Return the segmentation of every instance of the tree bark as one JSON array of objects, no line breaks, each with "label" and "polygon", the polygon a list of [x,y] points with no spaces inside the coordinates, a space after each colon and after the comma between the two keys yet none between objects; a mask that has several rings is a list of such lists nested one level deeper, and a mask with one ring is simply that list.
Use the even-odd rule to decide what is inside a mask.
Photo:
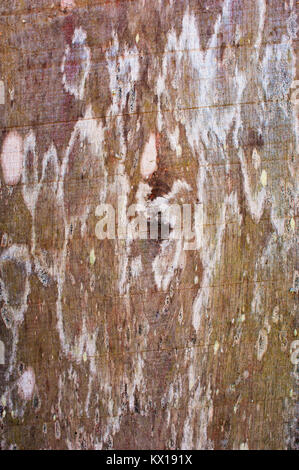
[{"label": "tree bark", "polygon": [[[7,0],[0,5],[0,121],[1,177],[0,268],[0,440],[2,449],[298,449],[298,301],[299,279],[298,250],[298,192],[297,3],[292,1],[240,0],[148,0]],[[143,217],[176,203],[183,215],[183,203],[192,209],[194,248],[186,250],[187,234],[180,239],[157,237],[130,238],[118,229],[133,230],[138,214]],[[103,204],[111,205],[116,238],[99,239]],[[127,213],[131,204],[138,204],[136,213]],[[201,218],[193,218],[197,206]]]}]

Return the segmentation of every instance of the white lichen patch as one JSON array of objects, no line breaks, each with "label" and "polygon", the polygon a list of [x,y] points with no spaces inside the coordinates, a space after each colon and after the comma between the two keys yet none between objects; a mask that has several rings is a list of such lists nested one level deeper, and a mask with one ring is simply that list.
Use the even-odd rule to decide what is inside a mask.
[{"label": "white lichen patch", "polygon": [[146,179],[148,178],[156,171],[157,167],[157,157],[156,140],[155,135],[153,132],[145,146],[141,159],[140,169],[142,177]]},{"label": "white lichen patch", "polygon": [[3,342],[3,341],[0,340],[0,365],[4,365],[5,363],[5,346]]},{"label": "white lichen patch", "polygon": [[[264,210],[264,208],[266,197],[266,192],[264,184],[260,191],[255,190],[250,183],[250,179],[248,170],[248,166],[246,162],[244,153],[241,148],[239,151],[239,157],[241,165],[241,168],[243,176],[244,188],[247,202],[251,215],[255,222],[259,222]],[[267,182],[265,174],[262,179],[261,178],[262,182]]]},{"label": "white lichen patch", "polygon": [[91,266],[93,266],[94,265],[96,260],[95,253],[94,249],[92,249],[90,253],[89,260]]},{"label": "white lichen patch", "polygon": [[216,355],[219,349],[220,345],[218,341],[216,340],[214,344],[214,349],[213,347],[214,351],[214,355]]},{"label": "white lichen patch", "polygon": [[75,0],[61,0],[60,5],[61,9],[64,11],[71,11],[74,7],[75,9]]},{"label": "white lichen patch", "polygon": [[153,263],[153,269],[155,278],[155,282],[159,290],[165,290],[167,289],[176,269],[184,267],[185,259],[182,243],[182,240],[164,240],[161,245],[161,250],[160,254],[156,257]]},{"label": "white lichen patch", "polygon": [[260,166],[261,162],[261,158],[259,154],[255,148],[252,153],[252,162],[255,169],[255,171],[256,169],[257,171]]},{"label": "white lichen patch", "polygon": [[264,187],[268,186],[267,185],[267,172],[264,170],[263,169],[261,175],[260,179],[261,183],[263,186]]},{"label": "white lichen patch", "polygon": [[16,185],[19,181],[21,177],[23,166],[23,141],[20,135],[16,132],[12,131],[5,137],[2,148],[1,161],[2,171],[5,183],[5,184],[10,185]]},{"label": "white lichen patch", "polygon": [[256,346],[257,352],[257,358],[260,362],[267,350],[268,344],[268,337],[267,332],[265,329],[261,329],[259,332],[258,338]]},{"label": "white lichen patch", "polygon": [[32,368],[28,368],[22,375],[18,381],[17,386],[18,384],[18,391],[20,396],[26,401],[30,400],[32,398],[35,386],[35,376],[34,372]]},{"label": "white lichen patch", "polygon": [[5,103],[5,86],[3,81],[1,79],[0,82],[0,105],[4,105]]},{"label": "white lichen patch", "polygon": [[133,279],[137,279],[142,272],[142,264],[141,255],[138,256],[132,259],[131,264],[131,271]]},{"label": "white lichen patch", "polygon": [[[236,144],[237,135],[241,126],[240,115],[239,106],[223,107],[220,114],[216,104],[223,104],[223,93],[218,79],[219,71],[217,46],[219,34],[223,26],[229,22],[233,3],[231,0],[224,0],[222,10],[214,25],[214,31],[205,49],[202,46],[196,18],[187,8],[183,18],[181,33],[178,37],[174,29],[168,33],[168,40],[162,65],[162,70],[157,81],[156,90],[158,97],[158,112],[157,121],[158,129],[161,130],[164,124],[161,109],[163,97],[169,98],[171,92],[166,88],[167,78],[173,62],[173,52],[178,51],[175,56],[175,68],[172,80],[172,88],[176,90],[176,107],[181,108],[192,106],[196,109],[191,117],[189,112],[185,114],[177,112],[177,116],[185,127],[189,145],[194,149],[198,148],[202,142],[207,148],[216,144],[221,151],[226,142],[228,132],[235,119],[234,140]],[[231,103],[239,103],[246,85],[245,74],[240,71],[234,55],[228,66],[223,69],[227,83],[227,94],[226,99]],[[189,80],[187,94],[184,87],[180,85],[184,82],[186,68],[189,70],[193,80]],[[186,96],[195,96],[193,103],[186,103]]]},{"label": "white lichen patch", "polygon": [[240,450],[249,450],[248,443],[246,442],[242,442],[240,445]]},{"label": "white lichen patch", "polygon": [[87,36],[85,31],[81,27],[76,29],[75,28],[71,46],[67,45],[65,51],[61,66],[62,78],[62,82],[66,91],[71,94],[77,99],[83,100],[85,89],[85,85],[90,69],[91,53],[89,47],[85,44]]},{"label": "white lichen patch", "polygon": [[279,307],[278,305],[274,307],[272,314],[272,319],[273,323],[277,324],[279,320]]},{"label": "white lichen patch", "polygon": [[[12,370],[15,362],[19,335],[19,326],[23,323],[25,313],[28,307],[27,301],[30,291],[29,275],[31,274],[31,264],[28,250],[25,245],[13,245],[3,251],[0,257],[0,287],[2,299],[4,303],[1,313],[2,318],[6,327],[11,330],[13,340],[11,353],[9,359],[9,367],[7,371],[8,378]],[[14,265],[14,279],[19,279],[20,290],[15,298],[13,293],[14,287],[11,283],[6,273],[6,265]],[[11,301],[14,297],[14,302]]]}]

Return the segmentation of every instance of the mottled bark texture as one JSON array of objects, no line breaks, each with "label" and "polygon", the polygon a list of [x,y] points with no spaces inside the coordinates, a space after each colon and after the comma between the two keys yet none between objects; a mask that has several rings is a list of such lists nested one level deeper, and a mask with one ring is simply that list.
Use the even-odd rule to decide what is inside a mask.
[{"label": "mottled bark texture", "polygon": [[[0,342],[0,448],[37,449],[290,449],[297,447],[296,404],[298,388],[298,210],[298,149],[296,89],[297,39],[297,2],[288,0],[1,0],[0,8],[1,226],[0,284],[1,294]],[[126,206],[138,202],[145,212],[160,203],[198,203],[203,205],[203,231],[198,230],[198,249],[186,252],[181,241],[157,240],[99,240],[95,234],[97,206],[101,203],[115,204],[122,194]]]}]

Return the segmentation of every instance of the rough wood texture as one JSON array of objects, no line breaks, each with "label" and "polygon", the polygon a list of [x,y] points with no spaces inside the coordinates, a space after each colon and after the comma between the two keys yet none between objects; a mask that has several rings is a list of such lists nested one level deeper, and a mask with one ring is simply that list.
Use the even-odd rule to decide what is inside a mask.
[{"label": "rough wood texture", "polygon": [[[298,447],[296,402],[298,389],[298,237],[298,131],[296,95],[297,2],[278,0],[118,0],[2,0],[0,6],[0,49],[1,201],[0,431],[1,448],[98,449],[290,449]],[[170,202],[201,203],[203,207],[204,224],[197,251],[184,251],[181,242],[160,240],[97,240],[95,208],[102,202],[115,205],[121,193],[127,205],[138,202],[148,208],[161,198]]]}]

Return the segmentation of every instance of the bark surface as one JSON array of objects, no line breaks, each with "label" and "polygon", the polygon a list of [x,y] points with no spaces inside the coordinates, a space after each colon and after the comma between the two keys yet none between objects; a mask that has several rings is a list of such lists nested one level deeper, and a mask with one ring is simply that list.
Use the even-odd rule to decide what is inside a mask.
[{"label": "bark surface", "polygon": [[[0,243],[0,442],[3,449],[289,449],[298,448],[298,301],[299,279],[298,248],[298,203],[297,2],[277,0],[114,0],[6,0],[0,2]],[[195,226],[196,250],[184,250],[184,240],[98,239],[96,208],[103,203],[116,207],[120,195],[126,208],[138,203],[139,211],[148,215],[154,208],[172,204],[199,204],[202,208],[202,226]],[[133,228],[135,217],[124,213],[124,225]]]}]

